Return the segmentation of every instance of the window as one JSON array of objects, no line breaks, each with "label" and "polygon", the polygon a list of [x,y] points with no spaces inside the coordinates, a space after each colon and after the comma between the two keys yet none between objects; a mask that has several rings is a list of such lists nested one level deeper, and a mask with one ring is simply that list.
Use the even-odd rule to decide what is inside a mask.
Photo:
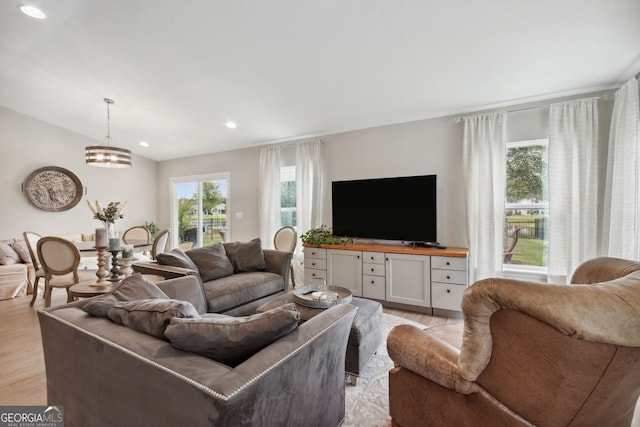
[{"label": "window", "polygon": [[201,247],[226,240],[228,229],[227,219],[228,203],[228,173],[194,177],[172,178],[172,206],[173,210],[172,221],[172,229],[174,244],[191,243],[193,247]]},{"label": "window", "polygon": [[281,188],[281,226],[296,226],[296,166],[285,166],[281,168],[280,182]]},{"label": "window", "polygon": [[548,139],[514,142],[507,143],[506,160],[506,189],[504,238],[504,263],[515,269],[524,267],[534,270],[546,270],[548,247],[548,214],[549,210],[548,187]]}]

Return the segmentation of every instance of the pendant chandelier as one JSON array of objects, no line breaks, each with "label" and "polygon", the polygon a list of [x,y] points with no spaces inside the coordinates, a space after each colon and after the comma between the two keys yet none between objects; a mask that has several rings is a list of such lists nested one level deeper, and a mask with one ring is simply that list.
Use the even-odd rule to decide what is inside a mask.
[{"label": "pendant chandelier", "polygon": [[115,103],[112,99],[104,98],[104,101],[107,105],[107,129],[106,144],[104,145],[87,146],[85,149],[85,157],[87,165],[110,168],[124,168],[132,166],[132,152],[127,149],[111,146],[110,125],[110,113],[109,106]]}]

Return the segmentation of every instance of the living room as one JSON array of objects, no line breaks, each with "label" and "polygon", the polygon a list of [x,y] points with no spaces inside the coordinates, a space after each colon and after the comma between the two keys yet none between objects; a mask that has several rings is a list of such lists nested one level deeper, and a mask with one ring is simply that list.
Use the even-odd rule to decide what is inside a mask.
[{"label": "living room", "polygon": [[[124,47],[122,27],[101,21],[101,39],[104,61],[99,63],[99,55],[67,64],[46,58],[42,67],[26,49],[48,37],[79,58],[87,46],[69,40],[74,31],[84,31],[84,22],[68,26],[57,39],[55,28],[38,33],[39,22],[26,21],[15,4],[1,5],[2,56],[8,65],[1,68],[0,117],[0,178],[5,182],[0,238],[20,237],[25,230],[49,236],[92,232],[99,227],[85,201],[127,201],[124,217],[116,222],[118,232],[149,221],[172,231],[167,251],[178,244],[172,180],[221,174],[228,176],[226,241],[248,241],[261,235],[260,203],[261,197],[260,148],[282,147],[283,166],[294,165],[296,146],[311,141],[321,141],[325,171],[323,186],[328,189],[333,181],[421,175],[438,175],[437,240],[450,247],[469,248],[463,160],[464,118],[478,113],[507,112],[506,141],[527,141],[548,138],[550,104],[598,96],[598,127],[602,141],[609,138],[615,92],[640,70],[638,7],[632,0],[605,4],[593,0],[573,17],[566,32],[550,11],[559,6],[565,19],[576,6],[531,2],[520,7],[492,1],[485,19],[497,18],[501,25],[479,27],[452,42],[452,48],[430,48],[421,53],[420,42],[409,40],[415,33],[401,31],[404,18],[415,32],[430,9],[416,4],[404,7],[377,4],[362,17],[373,20],[361,30],[373,39],[350,33],[353,39],[341,39],[348,24],[338,17],[344,4],[291,11],[292,20],[300,21],[287,30],[303,32],[305,23],[316,31],[328,22],[340,36],[329,45],[337,50],[335,60],[326,55],[312,61],[314,44],[292,44],[290,52],[303,52],[298,59],[280,67],[262,67],[270,54],[282,62],[279,45],[292,33],[277,34],[257,57],[256,66],[262,74],[259,82],[248,80],[247,62],[241,62],[234,72],[224,69],[218,77],[211,62],[204,61],[207,70],[183,88],[171,78],[174,61],[157,57],[189,58],[188,52],[164,51],[160,46],[168,36],[140,37],[138,46],[120,58],[117,51]],[[35,208],[24,195],[23,184],[31,172],[45,166],[58,166],[76,174],[84,188],[81,202],[71,209],[54,213]],[[290,6],[279,1],[276,10],[266,11],[260,6],[234,37],[227,35],[238,11],[225,5],[218,31],[197,36],[232,40],[236,37],[260,39],[261,32],[288,21],[275,19]],[[85,149],[103,137],[108,123],[103,97],[113,97],[109,121],[113,144],[133,151],[133,167],[121,169],[95,168],[85,164]],[[472,49],[459,53],[462,46],[484,33],[504,51],[502,60],[492,49],[482,50],[491,65],[480,68]],[[155,23],[170,22],[171,5],[144,12],[141,3],[133,7],[143,17]],[[386,47],[404,43],[406,49],[395,54],[384,52],[399,63],[395,67],[375,54],[375,43]],[[456,5],[446,12],[458,12],[465,25],[472,25],[476,6]],[[516,37],[527,13],[550,17],[526,28],[524,40]],[[567,35],[574,31],[587,39],[574,57],[561,55],[577,40]],[[149,64],[128,74],[127,64],[135,54],[145,63],[144,48],[149,49]],[[20,26],[37,32],[19,47],[11,46]],[[333,223],[328,194],[317,225]],[[228,42],[216,41],[215,50],[219,58],[243,56],[224,49]],[[426,75],[424,86],[416,74],[425,73],[433,63],[442,64],[443,74]],[[314,64],[322,70],[287,86],[286,79],[297,77]],[[92,11],[75,4],[64,12],[77,19]],[[381,73],[369,76],[356,63],[359,57],[368,66],[380,65]],[[246,28],[261,22],[258,12],[266,13],[272,23],[253,30]],[[452,35],[431,16],[428,22],[447,39]],[[25,74],[43,76],[39,84],[20,76],[19,63],[24,65]],[[157,66],[159,76],[149,77],[157,86],[146,85],[144,73]],[[541,45],[551,51],[547,57],[526,53]],[[199,90],[191,86],[201,86],[203,94],[186,108],[187,99]],[[324,94],[324,77],[340,90]],[[223,126],[228,116],[239,123],[235,130]],[[511,36],[514,44],[501,44],[502,31]],[[337,110],[342,116],[322,116],[322,110]],[[54,9],[49,9],[45,25],[56,19]],[[303,91],[301,80],[311,87],[318,81],[318,89]],[[137,18],[122,24],[131,33]],[[415,94],[400,83],[413,80]],[[196,55],[187,67],[195,69],[201,58]],[[250,112],[241,100],[260,106]],[[310,12],[317,12],[322,18],[305,20]],[[387,19],[397,25],[387,31],[383,25]],[[183,27],[189,13],[175,18]],[[74,78],[71,68],[87,68]],[[224,98],[226,87],[238,98]],[[149,140],[149,148],[137,145],[141,139]],[[317,122],[306,124],[307,117],[318,116]],[[500,71],[523,62],[507,74]],[[268,82],[280,71],[282,80]],[[393,206],[393,196],[380,204]],[[235,72],[239,81],[225,80]],[[84,81],[93,72],[96,81]],[[411,20],[411,7],[419,10]],[[511,12],[515,23],[507,26]],[[234,111],[224,111],[226,101]],[[201,109],[193,115],[192,104]],[[476,94],[479,87],[491,90]],[[114,65],[114,78],[107,71]],[[300,90],[300,99],[290,96]],[[183,96],[186,114],[181,114]],[[144,126],[152,137],[144,136]]]}]

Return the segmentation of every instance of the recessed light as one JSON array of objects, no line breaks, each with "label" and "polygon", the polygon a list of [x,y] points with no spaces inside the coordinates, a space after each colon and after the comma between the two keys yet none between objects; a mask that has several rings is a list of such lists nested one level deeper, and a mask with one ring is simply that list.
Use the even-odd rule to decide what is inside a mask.
[{"label": "recessed light", "polygon": [[235,123],[231,121],[227,121],[225,124],[226,127],[231,129],[235,129],[237,127],[236,123]]},{"label": "recessed light", "polygon": [[151,145],[148,142],[144,141],[140,141],[139,144],[140,146],[144,147],[148,147]]},{"label": "recessed light", "polygon": [[45,13],[37,7],[28,5],[20,4],[18,7],[21,12],[30,17],[37,19],[45,19],[46,17]]}]

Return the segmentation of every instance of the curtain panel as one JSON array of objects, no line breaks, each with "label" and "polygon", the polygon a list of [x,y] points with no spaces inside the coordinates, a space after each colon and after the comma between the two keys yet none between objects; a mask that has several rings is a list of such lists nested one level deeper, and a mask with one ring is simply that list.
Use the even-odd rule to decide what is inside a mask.
[{"label": "curtain panel", "polygon": [[280,146],[265,148],[260,149],[259,162],[259,184],[260,188],[259,211],[259,226],[261,241],[264,248],[273,248],[273,239],[276,232],[281,226],[281,186],[280,179],[281,159]]},{"label": "curtain panel", "polygon": [[566,283],[577,266],[585,261],[598,255],[599,204],[598,177],[599,172],[598,151],[598,97],[550,104],[549,130],[549,227],[548,282],[561,284]]},{"label": "curtain panel", "polygon": [[464,117],[463,162],[467,226],[469,249],[469,265],[470,283],[488,277],[493,277],[501,273],[503,262],[503,234],[505,223],[504,209],[505,205],[506,143],[506,112]]},{"label": "curtain panel", "polygon": [[640,116],[638,85],[636,78],[632,78],[616,92],[612,116],[609,142],[604,216],[603,221],[603,254],[614,257],[636,260],[640,260],[640,132],[639,128]]}]

